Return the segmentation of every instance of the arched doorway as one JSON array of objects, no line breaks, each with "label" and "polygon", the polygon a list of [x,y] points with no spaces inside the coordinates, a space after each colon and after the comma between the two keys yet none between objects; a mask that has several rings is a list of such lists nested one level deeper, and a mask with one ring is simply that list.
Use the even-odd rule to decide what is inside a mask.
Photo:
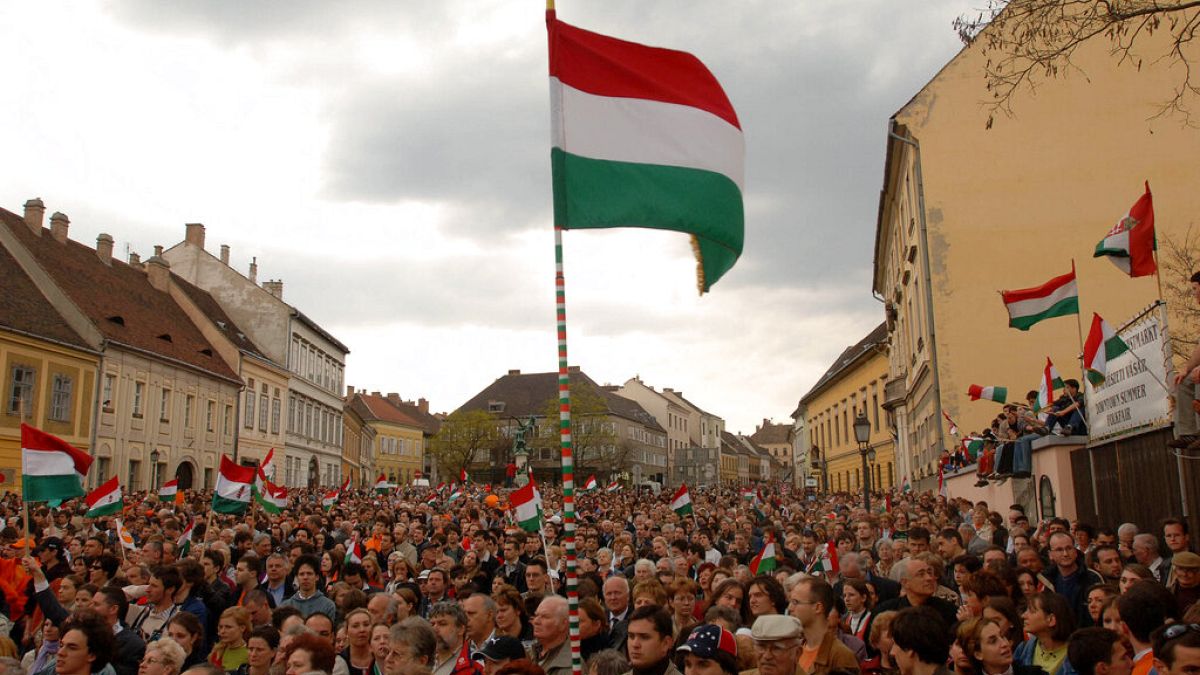
[{"label": "arched doorway", "polygon": [[175,478],[179,481],[177,486],[179,490],[186,490],[192,488],[194,479],[194,467],[190,461],[184,460],[178,465]]}]

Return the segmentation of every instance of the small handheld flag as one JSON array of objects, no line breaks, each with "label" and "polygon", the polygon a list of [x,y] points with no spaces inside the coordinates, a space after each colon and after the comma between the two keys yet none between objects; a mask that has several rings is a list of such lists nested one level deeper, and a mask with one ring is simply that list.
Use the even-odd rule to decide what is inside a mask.
[{"label": "small handheld flag", "polygon": [[689,492],[686,483],[683,483],[675,494],[672,500],[671,505],[672,510],[680,516],[693,515],[693,507]]},{"label": "small handheld flag", "polygon": [[88,509],[84,517],[95,518],[119,513],[124,508],[123,495],[117,476],[114,476],[85,497]]},{"label": "small handheld flag", "polygon": [[178,477],[164,483],[158,490],[158,497],[159,501],[174,501],[178,492]]},{"label": "small handheld flag", "polygon": [[1004,404],[1007,396],[1007,387],[991,386],[969,385],[968,394],[971,401],[988,400]]},{"label": "small handheld flag", "polygon": [[583,486],[583,491],[594,491],[597,487],[597,482],[595,476],[591,474],[585,482]]}]

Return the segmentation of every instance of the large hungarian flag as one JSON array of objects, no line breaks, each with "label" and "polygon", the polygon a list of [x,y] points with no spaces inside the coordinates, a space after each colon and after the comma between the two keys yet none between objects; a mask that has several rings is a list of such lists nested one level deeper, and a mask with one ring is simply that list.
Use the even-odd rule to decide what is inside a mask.
[{"label": "large hungarian flag", "polygon": [[744,138],[737,115],[715,76],[693,55],[680,51],[651,47],[591,32],[558,21],[553,10],[547,12],[552,125],[552,172],[555,225],[564,229],[642,227],[690,233],[698,265],[698,285],[703,294],[735,264],[743,249]]},{"label": "large hungarian flag", "polygon": [[178,493],[178,478],[176,478],[166,482],[158,489],[158,501],[174,501]]},{"label": "large hungarian flag", "polygon": [[1156,273],[1157,269],[1154,253],[1156,245],[1152,196],[1147,180],[1145,184],[1145,192],[1100,242],[1096,245],[1094,257],[1106,256],[1120,269],[1132,277],[1150,276]]},{"label": "large hungarian flag", "polygon": [[219,473],[212,500],[212,510],[217,513],[236,514],[244,513],[247,509],[252,497],[252,491],[256,476],[256,467],[242,466],[238,465],[226,456],[222,454],[219,469]]},{"label": "large hungarian flag", "polygon": [[1007,391],[1006,387],[996,386],[990,386],[970,385],[968,392],[971,401],[975,401],[983,399],[1002,403],[1006,403]]},{"label": "large hungarian flag", "polygon": [[1094,313],[1091,327],[1084,346],[1084,360],[1087,378],[1095,386],[1101,386],[1107,377],[1108,363],[1129,350],[1128,344],[1117,335],[1110,325],[1102,319],[1099,315]]},{"label": "large hungarian flag", "polygon": [[1009,317],[1009,326],[1022,330],[1027,330],[1040,321],[1051,318],[1079,314],[1078,295],[1074,263],[1071,272],[1054,278],[1039,286],[1032,288],[1001,292]]},{"label": "large hungarian flag", "polygon": [[690,515],[693,513],[692,501],[686,483],[684,483],[675,494],[670,505],[673,511],[681,516]]},{"label": "large hungarian flag", "polygon": [[510,497],[510,502],[514,519],[520,528],[529,532],[537,532],[541,529],[542,503],[541,495],[531,477],[527,484],[513,492]]},{"label": "large hungarian flag", "polygon": [[773,536],[768,534],[763,547],[753,559],[750,565],[750,572],[755,576],[768,573],[776,569],[776,556],[775,545]]},{"label": "large hungarian flag", "polygon": [[22,471],[22,497],[25,502],[41,502],[85,496],[84,479],[93,461],[91,456],[56,437],[26,424],[21,423]]},{"label": "large hungarian flag", "polygon": [[1056,368],[1047,356],[1046,364],[1039,385],[1038,394],[1034,408],[1034,412],[1038,412],[1048,407],[1054,400],[1053,394],[1056,390],[1064,387],[1063,381]]},{"label": "large hungarian flag", "polygon": [[119,513],[124,507],[122,491],[117,476],[113,476],[112,478],[87,495],[85,499],[88,509],[84,517],[94,518]]}]

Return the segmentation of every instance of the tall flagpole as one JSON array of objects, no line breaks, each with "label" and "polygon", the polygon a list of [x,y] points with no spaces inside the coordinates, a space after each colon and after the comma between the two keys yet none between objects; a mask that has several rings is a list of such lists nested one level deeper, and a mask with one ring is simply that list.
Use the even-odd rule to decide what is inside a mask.
[{"label": "tall flagpole", "polygon": [[[576,563],[573,448],[571,432],[569,372],[568,362],[562,228],[557,223],[554,228],[555,242],[555,287],[559,377],[560,437],[562,464],[562,476],[564,540],[567,560],[566,592],[569,611],[569,636],[573,675],[582,675],[582,664],[578,601]],[[548,22],[554,20],[555,0],[547,0],[546,8]]]},{"label": "tall flagpole", "polygon": [[[565,282],[563,267],[563,243],[562,228],[557,226],[554,230],[555,238],[555,275],[556,319],[559,375],[558,379],[559,397],[561,454],[562,460],[564,541],[567,559],[566,591],[569,610],[569,629],[573,675],[582,675],[582,663],[578,608],[576,564],[573,453],[571,429],[569,376],[566,323]],[[554,0],[548,0],[548,6],[552,9]]]}]

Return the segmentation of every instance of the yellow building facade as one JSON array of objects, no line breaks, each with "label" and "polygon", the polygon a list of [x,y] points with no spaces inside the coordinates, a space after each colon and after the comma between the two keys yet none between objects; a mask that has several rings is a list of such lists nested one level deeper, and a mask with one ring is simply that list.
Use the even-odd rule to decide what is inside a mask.
[{"label": "yellow building facade", "polygon": [[385,396],[377,392],[371,394],[363,393],[351,394],[349,403],[373,434],[371,457],[367,462],[376,475],[364,476],[372,484],[380,473],[390,481],[399,485],[411,485],[421,471],[424,463],[426,432],[422,422],[399,408],[396,404],[407,405],[394,394]]},{"label": "yellow building facade", "polygon": [[827,492],[861,492],[864,482],[861,453],[854,434],[854,422],[859,412],[865,412],[871,424],[869,447],[875,454],[875,459],[868,467],[872,490],[886,490],[898,484],[894,450],[888,415],[882,404],[888,379],[887,333],[885,324],[881,324],[857,344],[846,349],[810,391],[801,398],[801,406],[806,412],[806,421],[812,453],[824,463],[819,477],[823,482],[821,489]]},{"label": "yellow building facade", "polygon": [[[1040,79],[1035,93],[1022,89],[1012,99],[1013,116],[998,115],[989,129],[984,69],[989,58],[978,43],[964,49],[892,117],[889,128],[875,244],[873,292],[886,306],[890,358],[887,406],[895,413],[899,474],[912,476],[916,487],[935,488],[937,457],[955,442],[940,414],[946,410],[964,433],[984,429],[1001,410],[994,402],[970,402],[965,392],[971,384],[1007,386],[1010,402],[1034,388],[1048,356],[1064,378],[1079,378],[1080,331],[1085,335],[1093,311],[1117,327],[1159,297],[1155,277],[1131,279],[1105,259],[1091,257],[1095,246],[1142,194],[1147,179],[1154,193],[1155,225],[1160,251],[1182,242],[1200,212],[1200,193],[1195,189],[1196,159],[1200,154],[1200,134],[1176,115],[1157,115],[1181,80],[1179,66],[1166,59],[1119,65],[1102,36],[1072,53],[1075,68],[1057,78]],[[1073,316],[1045,321],[1026,332],[1008,328],[1006,311],[997,290],[1034,287],[1071,270],[1074,261],[1080,292],[1082,331]],[[1144,55],[1166,53],[1169,36],[1165,30],[1139,35],[1136,51]],[[1188,58],[1200,57],[1194,44],[1183,45]],[[1163,268],[1163,283],[1186,283],[1186,278],[1171,278]],[[1174,307],[1172,329],[1182,326]]]},{"label": "yellow building facade", "polygon": [[96,379],[99,363],[99,354],[0,327],[0,362],[3,366],[3,411],[0,415],[0,491],[19,491],[21,479],[21,413],[24,422],[54,435],[83,451],[90,453],[94,430]]}]

